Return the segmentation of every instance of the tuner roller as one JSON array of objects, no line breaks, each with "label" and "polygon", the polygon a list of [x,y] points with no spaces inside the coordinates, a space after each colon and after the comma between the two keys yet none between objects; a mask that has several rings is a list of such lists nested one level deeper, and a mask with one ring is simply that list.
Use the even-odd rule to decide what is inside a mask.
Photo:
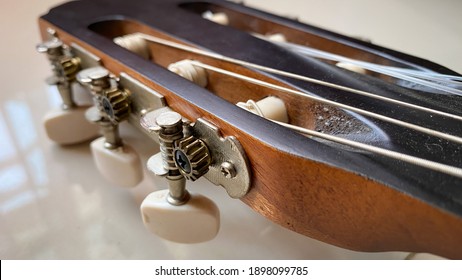
[{"label": "tuner roller", "polygon": [[135,33],[134,34],[130,34],[123,36],[117,37],[113,39],[113,42],[118,45],[146,59],[150,59],[151,56],[149,47],[147,43],[142,37]]},{"label": "tuner roller", "polygon": [[361,74],[367,74],[366,69],[363,68],[357,65],[351,63],[345,62],[339,62],[335,64],[337,65],[336,66],[340,68]]},{"label": "tuner roller", "polygon": [[99,126],[92,123],[88,122],[85,116],[85,113],[88,107],[76,107],[66,110],[61,109],[61,108],[50,111],[46,114],[43,120],[43,124],[48,138],[54,142],[63,145],[68,145],[75,144],[96,138],[99,134]]},{"label": "tuner roller", "polygon": [[190,194],[189,200],[185,203],[181,205],[173,205],[168,202],[169,190],[161,190],[149,194],[142,203],[140,208],[144,225],[151,232],[164,239],[179,243],[198,243],[208,241],[212,239],[218,234],[220,223],[220,217],[219,210],[215,203],[207,197],[197,194]]},{"label": "tuner roller", "polygon": [[202,15],[203,18],[211,21],[221,25],[228,25],[229,23],[229,19],[227,15],[225,13],[221,12],[214,13],[211,11],[205,11]]},{"label": "tuner roller", "polygon": [[141,163],[139,156],[135,150],[127,144],[113,149],[108,149],[106,139],[105,137],[100,137],[92,142],[90,146],[95,163],[97,168],[104,178],[116,185],[128,188],[134,187],[142,181],[143,177],[143,173]]},{"label": "tuner roller", "polygon": [[285,104],[283,100],[277,97],[270,96],[256,102],[252,100],[248,100],[247,102],[240,102],[236,104],[238,106],[246,110],[265,118],[285,123],[289,123],[289,118]]},{"label": "tuner roller", "polygon": [[285,35],[281,33],[276,33],[268,34],[264,35],[259,33],[249,33],[252,35],[258,38],[270,41],[277,43],[284,43],[288,42],[288,41]]},{"label": "tuner roller", "polygon": [[171,64],[168,66],[168,70],[179,75],[184,78],[202,87],[206,87],[208,83],[208,79],[206,71],[202,68],[192,64],[190,60],[186,59]]},{"label": "tuner roller", "polygon": [[273,34],[269,34],[264,37],[266,37],[271,41],[276,42],[280,42],[284,43],[288,41],[285,35],[281,33],[275,33]]}]

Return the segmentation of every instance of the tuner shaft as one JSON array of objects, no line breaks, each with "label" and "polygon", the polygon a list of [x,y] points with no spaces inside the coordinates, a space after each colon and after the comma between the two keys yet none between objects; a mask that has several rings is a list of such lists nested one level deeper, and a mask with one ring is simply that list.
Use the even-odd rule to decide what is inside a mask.
[{"label": "tuner shaft", "polygon": [[186,180],[180,172],[179,168],[176,166],[173,151],[175,141],[179,140],[183,138],[183,124],[181,115],[175,112],[167,112],[158,116],[156,120],[158,126],[159,140],[162,157],[162,163],[165,170],[169,170],[166,177],[169,183],[169,194],[167,198],[168,202],[173,205],[181,205],[187,202],[190,196],[186,188]]}]

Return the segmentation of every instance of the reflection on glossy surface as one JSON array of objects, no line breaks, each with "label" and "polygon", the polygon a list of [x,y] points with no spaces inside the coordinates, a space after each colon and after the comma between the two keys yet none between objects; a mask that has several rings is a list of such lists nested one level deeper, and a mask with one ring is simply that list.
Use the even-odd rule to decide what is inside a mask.
[{"label": "reflection on glossy surface", "polygon": [[15,153],[12,138],[11,138],[7,128],[6,123],[3,117],[3,115],[0,115],[0,142],[2,146],[0,150],[0,162],[2,162],[8,160],[13,157]]},{"label": "reflection on glossy surface", "polygon": [[[220,206],[222,226],[217,238],[209,242],[192,245],[178,244],[162,240],[149,234],[143,226],[139,212],[139,205],[148,193],[166,187],[166,183],[145,173],[145,180],[134,190],[118,189],[104,181],[95,169],[87,143],[69,147],[60,147],[47,140],[41,125],[41,119],[49,107],[59,107],[59,98],[55,88],[45,86],[43,80],[50,74],[49,65],[45,58],[35,53],[34,46],[39,40],[36,24],[36,17],[58,2],[53,0],[39,1],[9,1],[1,1],[8,13],[0,18],[3,34],[10,34],[14,43],[1,45],[3,87],[0,96],[0,258],[5,259],[223,259],[257,258],[261,259],[338,258],[404,258],[407,253],[361,253],[340,249],[291,232],[274,224],[255,213],[238,200],[230,199],[223,190],[210,184],[203,179],[190,185],[191,190],[212,198]],[[132,128],[122,124],[122,135],[125,141],[134,147],[142,156],[143,161],[158,151],[158,147]],[[10,32],[11,25],[22,32]],[[248,3],[265,3],[265,1],[248,1]]]}]

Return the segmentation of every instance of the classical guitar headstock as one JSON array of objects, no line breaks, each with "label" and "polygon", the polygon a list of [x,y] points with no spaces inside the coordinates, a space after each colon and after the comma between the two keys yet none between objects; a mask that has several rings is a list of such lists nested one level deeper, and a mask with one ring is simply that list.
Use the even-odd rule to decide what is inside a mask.
[{"label": "classical guitar headstock", "polygon": [[[148,195],[141,207],[144,222],[150,230],[165,238],[179,242],[200,242],[213,238],[218,231],[219,217],[217,206],[204,196],[190,194],[186,189],[186,180],[193,181],[203,176],[214,184],[223,186],[231,197],[241,199],[252,208],[285,227],[320,240],[351,249],[370,251],[397,250],[430,252],[450,257],[460,257],[462,245],[462,135],[460,129],[462,110],[462,76],[436,64],[358,40],[225,1],[198,2],[183,0],[129,1],[73,1],[55,8],[40,19],[43,41],[37,49],[47,54],[55,72],[50,82],[57,85],[64,103],[63,109],[47,116],[46,129],[50,138],[60,144],[70,144],[96,137],[99,128],[104,136],[92,142],[91,146],[97,167],[106,178],[118,185],[135,186],[142,180],[141,163],[134,150],[124,143],[118,133],[119,122],[128,121],[160,144],[161,152],[148,160],[147,166],[155,175],[167,177],[170,189]],[[72,86],[77,83],[86,87],[93,97],[94,107],[80,107],[74,100]]]}]

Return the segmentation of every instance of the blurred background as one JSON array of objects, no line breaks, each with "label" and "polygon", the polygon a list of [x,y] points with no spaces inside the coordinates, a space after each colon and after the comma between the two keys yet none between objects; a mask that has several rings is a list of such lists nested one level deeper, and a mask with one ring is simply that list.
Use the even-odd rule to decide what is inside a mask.
[{"label": "blurred background", "polygon": [[[1,0],[0,5],[0,28],[3,39],[0,51],[2,89],[0,93],[0,259],[404,259],[409,252],[362,253],[341,249],[292,232],[276,225],[255,213],[240,201],[229,198],[223,190],[210,184],[203,179],[191,185],[191,189],[212,198],[220,206],[222,226],[217,238],[209,242],[193,245],[183,245],[162,240],[148,233],[143,226],[139,212],[139,204],[149,192],[166,187],[166,182],[153,178],[146,173],[146,178],[136,189],[128,190],[115,187],[104,181],[95,169],[87,143],[69,147],[61,147],[47,140],[42,127],[41,119],[50,108],[59,106],[60,102],[55,88],[44,85],[44,79],[50,75],[50,68],[45,56],[35,52],[35,45],[40,42],[37,18],[51,7],[61,2],[56,0],[24,1]],[[462,43],[462,27],[460,20],[461,0],[435,0],[343,1],[339,0],[307,1],[246,0],[247,5],[291,17],[296,17],[301,21],[347,35],[369,38],[373,43],[432,60],[460,73],[462,69],[460,50]],[[141,153],[144,161],[159,150],[156,145],[149,143],[144,136],[128,126],[122,126],[123,139]]]}]

